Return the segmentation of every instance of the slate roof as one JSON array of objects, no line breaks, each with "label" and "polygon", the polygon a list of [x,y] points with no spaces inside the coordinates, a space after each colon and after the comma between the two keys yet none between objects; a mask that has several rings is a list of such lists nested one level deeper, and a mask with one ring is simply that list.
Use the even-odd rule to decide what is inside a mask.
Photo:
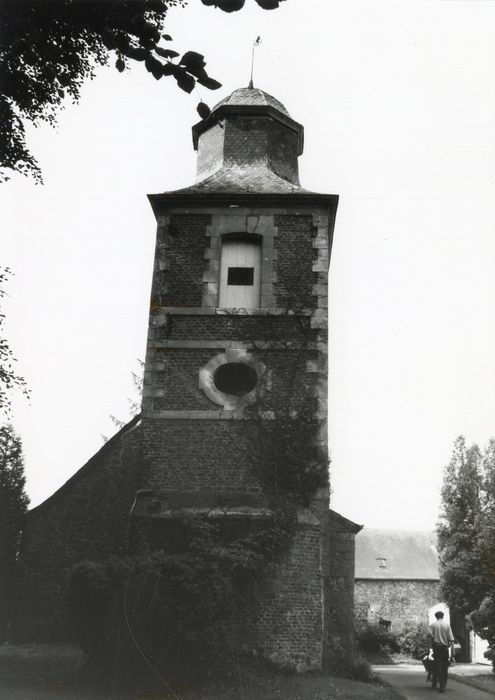
[{"label": "slate roof", "polygon": [[249,164],[245,166],[225,167],[221,169],[204,179],[189,187],[174,191],[174,194],[189,194],[214,192],[249,193],[293,193],[314,194],[309,191],[278,176],[269,168],[261,164]]},{"label": "slate roof", "polygon": [[439,580],[438,559],[435,533],[430,531],[397,530],[379,529],[365,529],[356,536],[355,579],[400,580]]},{"label": "slate roof", "polygon": [[[276,166],[266,153],[263,159],[258,153],[255,159],[248,149],[245,161],[241,160],[246,134],[234,137],[239,139],[238,145],[239,157],[238,162],[223,161],[218,170],[188,187],[162,194],[178,196],[218,194],[297,194],[315,196],[319,195],[298,185],[297,164],[295,168],[295,177],[282,177],[278,174]],[[299,128],[302,139],[302,127],[292,120],[285,106],[278,100],[269,94],[258,88],[239,88],[216,104],[211,113],[224,106],[233,107],[269,107],[279,112],[284,123],[291,122]],[[193,127],[193,132],[198,136],[199,131],[195,132],[195,129],[210,127],[216,122],[214,117],[199,123]],[[283,161],[285,151],[281,148],[279,160]],[[229,146],[231,148],[236,145],[232,140]],[[252,138],[259,138],[259,134],[254,134]],[[300,142],[296,148],[303,148]]]},{"label": "slate roof", "polygon": [[233,91],[230,95],[223,99],[214,106],[212,111],[214,111],[223,105],[255,105],[260,106],[264,105],[271,106],[287,116],[290,116],[288,111],[282,103],[274,97],[258,88],[251,88],[240,88]]}]

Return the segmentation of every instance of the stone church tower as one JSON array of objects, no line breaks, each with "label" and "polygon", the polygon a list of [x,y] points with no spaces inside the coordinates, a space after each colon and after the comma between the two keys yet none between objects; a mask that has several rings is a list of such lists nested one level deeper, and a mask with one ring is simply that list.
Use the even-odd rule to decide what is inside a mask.
[{"label": "stone church tower", "polygon": [[[299,186],[298,157],[303,152],[303,127],[291,118],[284,105],[261,89],[240,88],[216,105],[210,116],[193,127],[193,143],[197,153],[197,182],[190,187],[149,197],[158,224],[152,288],[142,411],[53,496],[31,512],[24,539],[23,562],[26,573],[18,628],[20,638],[54,638],[53,625],[64,626],[59,600],[71,566],[79,560],[137,551],[180,513],[204,514],[222,526],[245,533],[274,519],[273,499],[263,487],[252,458],[256,450],[266,453],[263,442],[280,413],[295,415],[307,398],[318,424],[317,445],[325,463],[327,452],[327,276],[338,196],[310,192]],[[295,535],[274,571],[249,604],[239,628],[243,646],[279,665],[305,670],[330,666],[332,646],[347,647],[352,624],[353,550],[354,524],[329,510],[329,481],[325,477],[307,503],[298,503]],[[278,476],[281,493],[290,477],[281,465]]]},{"label": "stone church tower", "polygon": [[[320,417],[319,446],[326,456],[327,336],[327,273],[338,197],[307,192],[299,184],[298,157],[303,151],[303,127],[293,120],[280,102],[258,88],[240,88],[218,104],[208,119],[193,126],[193,143],[197,153],[197,184],[183,190],[149,196],[158,225],[142,412],[142,429],[144,434],[146,487],[137,497],[133,517],[171,518],[180,509],[240,523],[271,518],[269,503],[253,476],[249,444],[261,439],[248,408],[264,405],[261,421],[269,421],[301,391],[315,395],[314,409]],[[322,582],[320,575],[321,518],[329,511],[328,482],[318,493],[310,508],[301,511],[294,546],[266,598],[249,617],[255,617],[253,644],[274,661],[304,667],[321,666]]]}]

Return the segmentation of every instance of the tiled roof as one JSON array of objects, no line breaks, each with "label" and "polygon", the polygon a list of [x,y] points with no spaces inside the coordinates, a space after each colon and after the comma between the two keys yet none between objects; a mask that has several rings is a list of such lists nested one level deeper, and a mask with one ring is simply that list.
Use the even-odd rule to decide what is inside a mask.
[{"label": "tiled roof", "polygon": [[271,106],[287,116],[290,116],[284,105],[274,97],[258,88],[240,88],[235,90],[228,96],[215,105],[212,111],[214,111],[223,105],[266,105]]},{"label": "tiled roof", "polygon": [[439,580],[438,557],[435,534],[430,531],[395,530],[378,529],[365,529],[356,536],[356,556],[355,579],[418,579]]},{"label": "tiled roof", "polygon": [[311,192],[278,176],[269,168],[262,164],[222,168],[208,177],[187,188],[176,190],[173,194],[187,194],[215,192],[250,193],[297,193],[310,194]]}]

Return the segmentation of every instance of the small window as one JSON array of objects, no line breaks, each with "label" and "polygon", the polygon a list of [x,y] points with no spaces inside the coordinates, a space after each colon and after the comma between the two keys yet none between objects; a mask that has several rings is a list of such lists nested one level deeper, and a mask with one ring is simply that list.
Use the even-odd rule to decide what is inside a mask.
[{"label": "small window", "polygon": [[214,373],[213,380],[216,388],[223,393],[235,396],[244,396],[253,390],[257,383],[258,377],[256,370],[251,366],[245,363],[239,362],[229,362],[219,366]]},{"label": "small window", "polygon": [[376,558],[377,563],[379,568],[387,568],[387,562],[386,558],[380,557],[378,558]]},{"label": "small window", "polygon": [[228,267],[228,276],[227,285],[235,285],[252,286],[254,282],[254,267]]}]

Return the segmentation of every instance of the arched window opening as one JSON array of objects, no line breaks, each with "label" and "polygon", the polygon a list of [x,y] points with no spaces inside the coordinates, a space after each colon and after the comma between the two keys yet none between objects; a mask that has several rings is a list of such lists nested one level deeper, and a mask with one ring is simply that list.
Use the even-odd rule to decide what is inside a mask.
[{"label": "arched window opening", "polygon": [[260,304],[261,272],[261,246],[259,240],[245,239],[224,240],[222,245],[219,306],[225,308],[243,308],[248,309],[259,308]]}]

